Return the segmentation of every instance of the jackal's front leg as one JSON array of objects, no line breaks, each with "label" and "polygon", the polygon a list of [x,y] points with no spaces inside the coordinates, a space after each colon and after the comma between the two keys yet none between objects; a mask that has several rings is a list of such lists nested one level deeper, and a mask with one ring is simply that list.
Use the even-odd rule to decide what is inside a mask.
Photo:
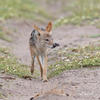
[{"label": "jackal's front leg", "polygon": [[37,56],[37,60],[40,66],[41,78],[43,77],[43,68],[42,63],[44,63],[40,60],[41,58],[39,60],[39,56]]},{"label": "jackal's front leg", "polygon": [[47,79],[47,54],[44,58],[44,62],[43,71],[43,81],[45,82],[49,81]]}]

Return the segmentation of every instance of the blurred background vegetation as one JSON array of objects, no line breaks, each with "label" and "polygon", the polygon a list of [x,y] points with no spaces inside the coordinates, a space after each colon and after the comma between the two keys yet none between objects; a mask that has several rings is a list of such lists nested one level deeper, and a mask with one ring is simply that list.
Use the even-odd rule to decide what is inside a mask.
[{"label": "blurred background vegetation", "polygon": [[[100,0],[0,0],[0,20],[1,22],[7,20],[11,19],[24,20],[32,20],[34,22],[47,23],[48,21],[52,21],[54,24],[54,28],[58,28],[57,27],[65,24],[80,25],[94,25],[99,28],[100,28]],[[0,38],[4,40],[11,41],[11,39],[6,37],[9,37],[7,36],[9,32],[5,32],[5,31],[1,25],[0,26]]]},{"label": "blurred background vegetation", "polygon": [[42,22],[44,22],[48,20],[51,20],[55,22],[55,27],[59,26],[60,25],[69,23],[72,24],[99,24],[100,18],[100,0],[36,0],[38,1],[34,0],[0,0],[0,20],[13,19],[11,18],[29,19],[33,19]]}]

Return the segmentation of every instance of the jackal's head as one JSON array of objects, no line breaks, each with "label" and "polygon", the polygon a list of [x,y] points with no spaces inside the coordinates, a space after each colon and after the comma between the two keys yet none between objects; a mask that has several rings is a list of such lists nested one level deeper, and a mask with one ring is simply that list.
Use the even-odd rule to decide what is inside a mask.
[{"label": "jackal's head", "polygon": [[41,46],[50,47],[52,47],[53,43],[52,32],[52,23],[50,21],[44,30],[42,29],[41,29],[35,25],[34,24],[34,28],[37,32],[38,31],[37,39],[40,43]]}]

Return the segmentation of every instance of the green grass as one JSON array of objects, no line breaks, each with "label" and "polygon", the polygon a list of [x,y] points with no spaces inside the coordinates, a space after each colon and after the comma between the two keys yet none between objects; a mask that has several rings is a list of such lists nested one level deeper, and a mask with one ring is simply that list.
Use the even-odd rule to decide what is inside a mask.
[{"label": "green grass", "polygon": [[100,45],[95,46],[93,45],[89,45],[89,46],[81,48],[80,47],[78,48],[71,48],[67,50],[67,51],[63,49],[58,52],[58,55],[62,57],[61,59],[57,61],[54,65],[49,66],[49,70],[48,77],[50,78],[57,75],[61,74],[63,71],[73,69],[88,67],[92,68],[94,66],[100,66]]},{"label": "green grass", "polygon": [[91,35],[88,37],[93,38],[99,38],[100,37],[100,33],[98,34]]},{"label": "green grass", "polygon": [[25,18],[29,19],[42,20],[51,18],[51,14],[50,16],[44,9],[44,8],[40,7],[42,6],[40,5],[35,2],[31,0],[0,0],[0,20],[2,20],[14,18],[22,18],[27,19]]},{"label": "green grass", "polygon": [[4,97],[1,92],[0,94],[0,99],[3,99]]},{"label": "green grass", "polygon": [[68,24],[68,23],[76,25],[87,24],[95,24],[99,23],[100,19],[100,12],[99,14],[100,8],[100,0],[75,0],[71,2],[72,3],[68,5],[70,6],[67,5],[67,7],[64,6],[62,11],[64,11],[64,13],[69,12],[71,12],[71,15],[69,16],[64,17],[59,19],[55,21],[55,27],[57,27],[63,24]]},{"label": "green grass", "polygon": [[[60,74],[64,71],[67,70],[82,68],[87,67],[93,68],[91,67],[96,66],[100,66],[100,45],[90,45],[82,48],[81,47],[77,48],[71,48],[67,49],[67,50],[63,48],[63,49],[58,51],[57,54],[58,56],[59,54],[60,59],[58,59],[56,63],[52,65],[49,66],[48,71],[48,78],[50,78]],[[8,52],[10,51],[6,48],[0,48],[0,70],[10,74],[16,75],[22,78],[22,77],[27,76],[31,76],[29,77],[37,78],[40,74],[38,73],[40,72],[36,70],[34,76],[31,75],[30,71],[30,67],[19,63],[15,57]]]},{"label": "green grass", "polygon": [[[19,63],[15,57],[10,54],[9,53],[8,49],[6,48],[0,48],[0,70],[2,70],[7,73],[19,76],[19,77],[28,76],[29,76],[33,77],[33,76],[31,76],[30,69],[30,67]],[[37,70],[34,75],[34,77],[35,78],[36,78],[38,74]]]}]

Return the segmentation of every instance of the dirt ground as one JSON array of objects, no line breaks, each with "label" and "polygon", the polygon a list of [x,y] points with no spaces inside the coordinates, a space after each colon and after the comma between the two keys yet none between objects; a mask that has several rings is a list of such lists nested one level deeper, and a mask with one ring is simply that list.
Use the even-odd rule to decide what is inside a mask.
[{"label": "dirt ground", "polygon": [[[58,89],[62,89],[67,95],[65,96],[61,95],[47,94],[42,96],[36,99],[39,100],[72,100],[99,100],[100,98],[100,68],[96,68],[98,69],[92,70],[86,69],[72,70],[64,72],[63,74],[58,76],[51,79],[50,79],[48,83],[44,83],[39,80],[35,79],[30,80],[26,80],[18,78],[10,80],[8,79],[1,79],[0,77],[0,84],[2,84],[3,88],[3,92],[6,92],[4,93],[9,94],[7,98],[3,100],[28,100],[37,93],[44,91],[47,91],[54,88]],[[6,76],[8,77],[10,75],[3,75],[0,74],[1,77]],[[0,100],[2,100],[1,98]]]},{"label": "dirt ground", "polygon": [[[6,98],[4,99],[0,99],[1,100],[28,100],[36,94],[39,93],[43,93],[43,92],[45,93],[36,99],[39,100],[84,100],[100,100],[100,68],[88,69],[82,69],[66,71],[60,75],[51,79],[46,83],[43,83],[40,79],[36,79],[28,80],[22,79],[15,76],[12,76],[5,74],[0,73],[0,89]],[[68,47],[68,48],[71,47],[84,46],[94,42],[94,40],[96,44],[100,38],[89,38],[90,35],[100,33],[100,29],[99,29],[94,26],[80,26],[82,27],[69,25],[65,25],[61,27],[54,30],[53,31],[53,35],[54,41],[60,44],[60,47],[51,50],[49,54],[54,52],[55,49],[57,50],[61,48]],[[25,21],[9,20],[5,22],[4,21],[3,26],[6,28],[11,30],[12,28],[15,35],[13,37],[14,42],[10,43],[7,43],[1,40],[0,43],[2,45],[8,46],[8,47],[12,48],[12,51],[11,52],[17,57],[20,62],[25,64],[30,65],[31,64],[31,60],[30,58],[28,42],[30,34],[32,30],[32,25],[35,24],[29,21]],[[49,91],[53,89],[58,89],[62,90],[65,95],[60,95],[47,93],[45,92]],[[3,78],[5,77],[7,77],[9,78]],[[12,77],[13,78],[10,78],[8,77]],[[57,55],[52,55],[55,56]]]}]

